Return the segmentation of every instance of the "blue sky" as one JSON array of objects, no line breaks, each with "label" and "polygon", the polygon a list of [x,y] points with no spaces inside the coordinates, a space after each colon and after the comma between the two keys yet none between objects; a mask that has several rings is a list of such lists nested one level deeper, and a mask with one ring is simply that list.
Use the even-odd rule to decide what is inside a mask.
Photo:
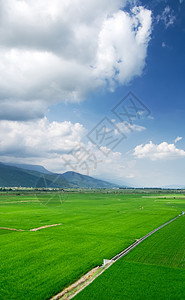
[{"label": "blue sky", "polygon": [[[2,14],[0,47],[1,57],[0,70],[1,74],[0,87],[1,122],[0,131],[1,138],[0,149],[0,161],[40,164],[53,171],[60,172],[72,170],[121,184],[127,183],[131,185],[152,187],[173,185],[184,186],[185,142],[184,130],[185,100],[185,1],[113,1],[108,0],[100,2],[88,0],[86,4],[79,0],[72,6],[69,0],[64,4],[57,0],[52,2],[40,0],[35,5],[27,1],[7,0],[6,4],[0,3]],[[136,115],[132,124],[128,124],[132,131],[122,122],[111,111],[130,91],[151,111],[150,117]],[[106,146],[103,140],[96,140],[95,145],[89,140],[88,135],[105,117],[112,122],[109,127],[102,129],[107,132],[111,129],[113,137],[126,136],[116,147]]]}]

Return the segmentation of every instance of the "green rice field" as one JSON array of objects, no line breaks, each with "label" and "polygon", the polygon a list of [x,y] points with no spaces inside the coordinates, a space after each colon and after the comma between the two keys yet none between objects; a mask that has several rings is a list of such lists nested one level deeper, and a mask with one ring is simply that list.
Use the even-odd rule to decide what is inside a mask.
[{"label": "green rice field", "polygon": [[144,241],[124,257],[119,260],[107,270],[83,291],[76,296],[75,299],[107,299],[105,300],[114,299],[185,299],[185,234],[185,216],[181,216],[181,217],[160,230]]},{"label": "green rice field", "polygon": [[[43,194],[5,193],[0,195],[0,227],[18,229],[24,231],[13,231],[0,229],[1,238],[0,257],[0,264],[1,284],[0,299],[48,299],[76,280],[95,266],[102,264],[104,258],[111,258],[138,239],[185,210],[185,197],[178,195],[168,198],[162,198],[158,195],[154,195],[130,194],[106,193],[101,191],[94,193],[69,193],[61,199],[59,194]],[[139,270],[147,280],[151,264],[156,275],[160,269],[162,275],[165,269],[170,270],[172,277],[177,279],[179,286],[184,273],[183,261],[174,261],[175,271],[165,263],[154,263],[158,254],[153,254],[153,258],[147,254],[148,248],[147,243],[151,243],[153,236],[132,251],[138,251],[138,255],[130,254],[112,266],[109,270],[99,277],[103,279],[105,274],[117,268],[121,270],[123,263],[125,270],[132,271],[136,275]],[[29,231],[32,229],[53,224],[61,224],[61,225],[36,231]],[[120,299],[118,298],[94,298],[89,294],[85,299]],[[87,294],[89,288],[94,289],[94,283],[84,290]],[[142,251],[145,251],[145,264],[142,260]],[[116,281],[112,278],[112,292]],[[182,221],[179,217],[179,221],[169,226],[169,228]],[[179,232],[179,244],[181,243],[180,230]],[[126,281],[132,280],[129,274]],[[154,237],[158,237],[161,233],[156,233]],[[143,246],[146,250],[138,250]],[[171,258],[174,253],[169,251]],[[82,292],[78,297],[84,297]],[[176,257],[182,256],[180,252]],[[151,244],[149,247],[156,247]],[[127,259],[132,255],[131,260]],[[168,229],[164,228],[160,232]],[[162,243],[157,241],[155,243]]]}]

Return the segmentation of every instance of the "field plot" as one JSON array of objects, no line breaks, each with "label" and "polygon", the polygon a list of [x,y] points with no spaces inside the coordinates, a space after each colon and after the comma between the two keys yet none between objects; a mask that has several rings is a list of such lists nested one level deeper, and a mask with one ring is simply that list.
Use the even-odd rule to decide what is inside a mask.
[{"label": "field plot", "polygon": [[[0,299],[48,299],[59,292],[95,266],[101,265],[104,258],[109,259],[141,237],[185,210],[185,199],[169,199],[147,198],[142,198],[142,195],[134,195],[95,193],[82,194],[78,193],[69,193],[67,198],[62,202],[58,200],[58,194],[54,195],[47,194],[37,195],[10,195],[6,194],[0,196],[0,227],[20,229],[25,231],[0,230],[1,238],[1,248],[0,252],[1,260],[1,288]],[[54,226],[36,231],[29,230],[55,224],[61,224],[61,226]],[[139,262],[124,262],[135,266],[142,263]]]},{"label": "field plot", "polygon": [[111,299],[185,299],[185,288],[184,290],[185,279],[185,216],[182,216],[160,230],[139,245],[128,254],[113,265],[99,277],[89,286],[75,297],[75,299],[93,299],[91,300],[104,299],[108,300]]}]

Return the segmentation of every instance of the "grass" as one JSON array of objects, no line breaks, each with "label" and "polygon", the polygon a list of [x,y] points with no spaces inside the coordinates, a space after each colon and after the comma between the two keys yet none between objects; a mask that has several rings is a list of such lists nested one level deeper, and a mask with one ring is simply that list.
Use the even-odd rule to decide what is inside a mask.
[{"label": "grass", "polygon": [[109,300],[110,299],[185,299],[185,293],[184,287],[185,277],[185,216],[182,216],[157,232],[134,249],[128,254],[113,265],[98,278],[94,282],[78,295],[74,298],[79,300],[88,299],[94,300],[103,299]]},{"label": "grass", "polygon": [[91,284],[87,287],[74,298],[76,300],[107,300],[140,299],[184,299],[184,286],[185,270],[171,269],[166,267],[156,266],[151,267],[151,266],[138,263],[132,263],[121,260],[114,265],[99,277]]},{"label": "grass", "polygon": [[149,239],[145,241],[138,247],[128,255],[125,258],[126,261],[144,263],[144,264],[157,265],[165,266],[175,268],[181,268],[185,269],[185,216],[182,216],[150,237]]},{"label": "grass", "polygon": [[[121,251],[136,240],[172,218],[185,209],[185,200],[177,198],[166,201],[167,199],[156,201],[158,196],[151,198],[142,198],[142,195],[134,194],[136,195],[92,193],[84,194],[77,193],[69,194],[61,199],[60,194],[55,194],[27,195],[5,194],[0,196],[0,227],[6,227],[27,230],[23,232],[17,232],[0,230],[1,238],[1,248],[0,252],[1,258],[1,286],[0,299],[47,299],[57,293],[91,269],[97,265],[101,265],[104,258],[110,258]],[[62,226],[48,228],[40,231],[32,232],[28,231],[29,229],[58,223],[62,223]],[[140,262],[133,262],[136,266]]]}]

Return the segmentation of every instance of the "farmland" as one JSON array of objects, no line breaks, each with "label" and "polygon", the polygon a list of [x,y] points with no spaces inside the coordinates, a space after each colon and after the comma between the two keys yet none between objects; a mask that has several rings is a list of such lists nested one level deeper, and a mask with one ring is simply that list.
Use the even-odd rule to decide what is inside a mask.
[{"label": "farmland", "polygon": [[181,217],[160,230],[142,243],[125,256],[118,261],[107,270],[89,286],[83,291],[74,298],[76,299],[125,299],[129,298],[138,299],[184,299],[185,297],[184,285],[185,279],[185,217],[181,215]]},{"label": "farmland", "polygon": [[[160,195],[126,194],[122,193],[73,193],[69,192],[61,198],[59,194],[48,193],[44,194],[6,193],[0,195],[0,227],[19,229],[24,230],[19,232],[0,229],[1,238],[1,299],[47,299],[59,292],[95,266],[101,265],[104,258],[111,258],[136,240],[177,215],[185,209],[185,200],[182,195],[161,197]],[[125,267],[129,272],[131,263],[133,274],[137,274],[136,269],[142,270],[141,266],[147,269],[142,273],[147,279],[152,257],[146,255],[146,264],[142,263],[142,251],[128,261],[124,260]],[[62,225],[31,232],[31,229],[53,224],[60,224]],[[182,266],[174,271],[180,274],[178,278],[180,286],[182,271]],[[160,264],[154,266],[156,273],[160,268],[162,273],[165,267]],[[108,271],[122,264],[123,260],[121,260],[111,267]],[[152,241],[152,237],[143,243],[146,253],[148,248],[145,243]],[[183,262],[173,262],[181,265]],[[172,271],[171,276],[177,276]],[[179,244],[181,240],[179,231]],[[161,234],[156,232],[155,236]]]}]

